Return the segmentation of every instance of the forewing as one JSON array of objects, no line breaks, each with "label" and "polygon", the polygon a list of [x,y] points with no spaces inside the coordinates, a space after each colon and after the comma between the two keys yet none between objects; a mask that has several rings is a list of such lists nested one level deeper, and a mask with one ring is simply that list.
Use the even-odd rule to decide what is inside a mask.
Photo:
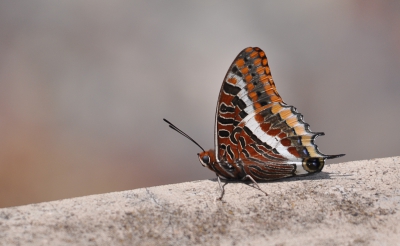
[{"label": "forewing", "polygon": [[264,52],[258,48],[253,48],[249,47],[240,52],[231,65],[224,79],[220,92],[217,107],[215,128],[215,148],[217,158],[225,158],[229,162],[238,158],[239,154],[237,147],[237,141],[234,136],[241,130],[235,129],[240,122],[249,115],[253,114],[255,110],[275,102],[283,102],[277,91],[270,72],[267,59]]}]

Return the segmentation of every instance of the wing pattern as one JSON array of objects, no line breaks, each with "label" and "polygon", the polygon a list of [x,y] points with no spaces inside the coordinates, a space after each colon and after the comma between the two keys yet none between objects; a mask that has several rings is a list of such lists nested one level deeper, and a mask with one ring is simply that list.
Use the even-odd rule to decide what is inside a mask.
[{"label": "wing pattern", "polygon": [[228,167],[232,169],[231,176],[237,178],[246,174],[250,175],[257,180],[271,180],[318,171],[313,169],[322,169],[324,160],[328,158],[335,158],[343,155],[325,155],[320,152],[314,142],[316,137],[323,135],[323,133],[316,133],[311,131],[308,124],[304,122],[301,114],[297,112],[295,108],[284,103],[275,86],[265,54],[259,47],[249,47],[240,52],[230,67],[222,84],[217,105],[215,128],[215,156],[217,164],[222,168]]}]

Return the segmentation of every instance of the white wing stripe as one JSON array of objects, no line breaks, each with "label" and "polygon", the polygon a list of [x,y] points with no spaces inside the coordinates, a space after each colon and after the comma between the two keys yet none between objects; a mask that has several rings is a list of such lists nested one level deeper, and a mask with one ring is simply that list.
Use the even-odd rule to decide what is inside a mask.
[{"label": "white wing stripe", "polygon": [[282,146],[280,142],[280,138],[271,136],[264,132],[261,128],[258,122],[254,119],[255,114],[251,114],[253,115],[249,115],[242,121],[245,121],[245,127],[247,127],[257,138],[263,142],[264,142],[271,146],[276,146],[276,150],[280,153],[279,154],[286,158],[290,160],[302,160],[289,153],[286,147]]}]

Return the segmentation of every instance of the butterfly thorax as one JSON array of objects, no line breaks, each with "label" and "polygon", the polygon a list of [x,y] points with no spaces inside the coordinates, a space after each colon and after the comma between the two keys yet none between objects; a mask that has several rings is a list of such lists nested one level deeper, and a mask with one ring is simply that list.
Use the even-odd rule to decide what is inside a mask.
[{"label": "butterfly thorax", "polygon": [[246,175],[244,170],[243,165],[240,159],[232,161],[227,162],[226,158],[220,157],[216,158],[215,154],[215,150],[211,149],[211,150],[200,153],[198,155],[200,162],[203,166],[208,168],[219,176],[223,177],[227,179],[240,179],[244,177]]}]

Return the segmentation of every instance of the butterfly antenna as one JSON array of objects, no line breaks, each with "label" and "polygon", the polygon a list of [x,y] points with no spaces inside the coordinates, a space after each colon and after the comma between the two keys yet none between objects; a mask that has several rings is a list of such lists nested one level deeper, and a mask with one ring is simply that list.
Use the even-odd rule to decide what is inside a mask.
[{"label": "butterfly antenna", "polygon": [[163,120],[167,123],[168,123],[170,128],[176,131],[193,142],[194,143],[204,151],[205,151],[197,142],[188,135],[173,124],[164,118]]}]

